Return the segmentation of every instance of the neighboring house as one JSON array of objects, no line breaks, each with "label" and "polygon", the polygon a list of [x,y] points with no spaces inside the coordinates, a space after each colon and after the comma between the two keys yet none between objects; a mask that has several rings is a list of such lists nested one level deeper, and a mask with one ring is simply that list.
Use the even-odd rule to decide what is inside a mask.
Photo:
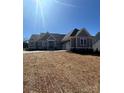
[{"label": "neighboring house", "polygon": [[92,49],[92,45],[94,41],[94,37],[90,35],[90,34],[85,28],[81,29],[80,30],[75,28],[74,30],[70,32],[64,37],[62,41],[63,41],[63,48],[67,50],[75,50],[88,49]]},{"label": "neighboring house", "polygon": [[95,37],[95,41],[93,45],[93,47],[94,53],[96,51],[100,52],[100,32],[98,32]]},{"label": "neighboring house", "polygon": [[32,35],[29,41],[29,49],[34,49],[45,50],[46,49],[51,50],[58,49],[62,49],[62,42],[61,41],[65,35],[63,34],[50,33],[46,32],[48,33],[42,33],[39,35]]}]

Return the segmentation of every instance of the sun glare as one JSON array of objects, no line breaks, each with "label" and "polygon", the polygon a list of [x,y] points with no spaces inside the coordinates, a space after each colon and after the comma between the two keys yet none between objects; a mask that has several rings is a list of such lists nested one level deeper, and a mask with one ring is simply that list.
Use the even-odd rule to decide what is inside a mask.
[{"label": "sun glare", "polygon": [[35,0],[35,23],[34,24],[36,25],[39,19],[42,23],[43,29],[47,28],[45,26],[45,22],[44,9],[45,8],[44,4],[45,2],[43,1],[49,1],[47,0]]},{"label": "sun glare", "polygon": [[[69,7],[73,7],[73,8],[78,6],[71,4],[70,4],[66,2],[66,0],[65,1],[57,0],[33,0],[35,5],[35,23],[34,24],[36,25],[38,20],[41,20],[43,28],[45,29],[46,27],[46,22],[45,24],[46,20],[45,22],[46,18],[45,20],[45,14],[46,12],[50,12],[53,7],[55,7],[55,5],[57,5]],[[49,16],[48,14],[47,16]]]}]

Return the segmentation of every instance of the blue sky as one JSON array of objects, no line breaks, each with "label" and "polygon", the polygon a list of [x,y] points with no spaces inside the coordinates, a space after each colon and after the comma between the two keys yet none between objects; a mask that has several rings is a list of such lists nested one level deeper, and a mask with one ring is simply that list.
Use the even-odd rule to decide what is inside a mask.
[{"label": "blue sky", "polygon": [[33,34],[38,34],[42,32],[49,32],[66,34],[67,33],[70,31],[75,28],[79,28],[79,29],[84,27],[93,35],[95,35],[99,30],[100,32],[100,0],[23,0],[23,37],[27,39]]}]

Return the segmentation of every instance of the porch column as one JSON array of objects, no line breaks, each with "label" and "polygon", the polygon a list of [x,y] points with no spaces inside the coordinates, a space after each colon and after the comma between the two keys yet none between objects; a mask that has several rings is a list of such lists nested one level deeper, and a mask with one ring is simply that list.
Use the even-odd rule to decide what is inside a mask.
[{"label": "porch column", "polygon": [[88,46],[88,38],[86,38],[86,48],[90,48]]},{"label": "porch column", "polygon": [[48,39],[47,41],[47,50],[48,48]]},{"label": "porch column", "polygon": [[77,39],[78,37],[76,35],[76,49],[77,47]]}]

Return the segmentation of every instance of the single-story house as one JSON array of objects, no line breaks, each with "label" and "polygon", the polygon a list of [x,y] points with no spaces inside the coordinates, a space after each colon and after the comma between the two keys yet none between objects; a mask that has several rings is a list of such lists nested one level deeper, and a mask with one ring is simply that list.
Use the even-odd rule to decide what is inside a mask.
[{"label": "single-story house", "polygon": [[51,50],[58,49],[62,49],[62,41],[61,41],[65,35],[63,34],[50,33],[46,32],[47,33],[41,33],[40,35],[36,34],[38,35],[34,34],[32,35],[29,41],[29,49],[34,50],[38,49],[41,50],[47,50],[45,49]]},{"label": "single-story house", "polygon": [[29,49],[34,50],[54,50],[58,49],[58,50],[62,49],[67,50],[92,50],[96,51],[96,50],[100,51],[100,32],[97,33],[96,36],[92,36],[85,28],[81,29],[78,29],[76,28],[72,30],[72,31],[65,35],[65,34],[49,33],[49,32],[37,34],[33,34],[29,40],[29,46],[28,44]]},{"label": "single-story house", "polygon": [[63,49],[70,50],[81,50],[92,49],[92,46],[94,41],[94,37],[90,35],[90,34],[85,28],[78,30],[80,29],[75,28],[74,30],[70,32],[62,39],[63,43]]}]

